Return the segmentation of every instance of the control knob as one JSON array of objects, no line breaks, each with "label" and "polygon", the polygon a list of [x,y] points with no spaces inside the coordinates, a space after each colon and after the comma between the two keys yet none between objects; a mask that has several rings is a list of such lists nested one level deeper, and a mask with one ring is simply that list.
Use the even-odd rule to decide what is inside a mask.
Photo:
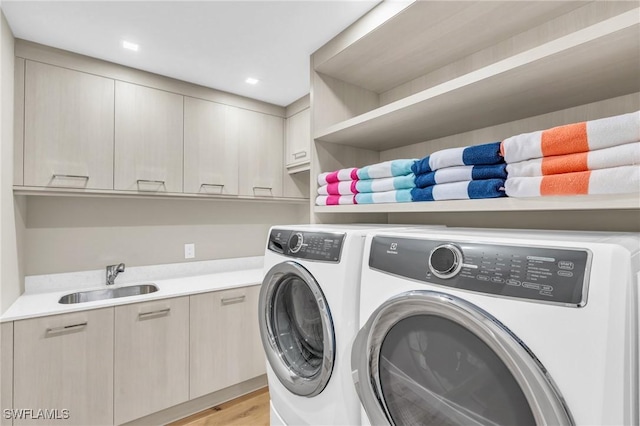
[{"label": "control knob", "polygon": [[430,271],[437,277],[443,279],[448,279],[457,275],[460,271],[463,265],[463,255],[461,249],[452,244],[442,244],[433,249],[429,256],[428,263]]},{"label": "control knob", "polygon": [[303,237],[302,233],[298,232],[299,233],[294,233],[290,238],[288,243],[290,252],[295,254],[299,252],[303,245]]}]

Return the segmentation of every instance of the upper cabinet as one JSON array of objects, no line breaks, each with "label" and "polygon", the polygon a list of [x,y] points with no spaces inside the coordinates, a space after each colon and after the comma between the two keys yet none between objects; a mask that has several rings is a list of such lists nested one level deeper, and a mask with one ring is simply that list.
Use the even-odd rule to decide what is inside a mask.
[{"label": "upper cabinet", "polygon": [[[615,1],[576,2],[572,1],[536,2],[383,2],[314,53],[311,58],[311,74],[313,155],[311,169],[312,197],[318,188],[314,178],[319,173],[401,158],[420,158],[442,149],[499,141],[511,136],[567,124],[627,113],[640,110],[640,9],[637,2]],[[599,196],[543,197],[524,199],[465,200],[367,205],[315,206],[313,210],[319,222],[344,221],[342,217],[328,216],[334,213],[418,213],[497,211],[571,211],[609,209],[639,209],[638,194]],[[427,220],[425,216],[398,217],[389,215],[388,220]]]},{"label": "upper cabinet", "polygon": [[281,197],[283,193],[283,157],[284,119],[280,117],[237,108],[231,108],[231,113],[238,126],[240,152],[239,161],[239,195],[251,196]]},{"label": "upper cabinet", "polygon": [[114,80],[31,61],[26,61],[26,70],[24,92],[24,184],[28,186],[49,187],[70,187],[92,189],[113,189],[114,88]]},{"label": "upper cabinet", "polygon": [[184,192],[189,193],[238,195],[238,129],[237,116],[230,106],[189,97],[185,97],[184,104]]},{"label": "upper cabinet", "polygon": [[122,190],[165,192],[182,192],[183,164],[183,96],[159,90],[123,82],[116,81],[115,152],[115,189]]},{"label": "upper cabinet", "polygon": [[311,132],[310,109],[310,96],[308,95],[291,104],[287,109],[286,130],[285,137],[286,142],[285,147],[285,164],[289,173],[296,173],[302,171],[309,170],[311,154]]}]

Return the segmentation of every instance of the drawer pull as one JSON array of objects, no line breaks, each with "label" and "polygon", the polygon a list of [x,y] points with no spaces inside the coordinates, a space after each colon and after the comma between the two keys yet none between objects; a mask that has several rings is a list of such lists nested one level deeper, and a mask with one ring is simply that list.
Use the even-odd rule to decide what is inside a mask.
[{"label": "drawer pull", "polygon": [[88,325],[88,322],[85,322],[76,324],[57,327],[49,328],[45,329],[47,334],[53,333],[57,333],[66,331],[70,331],[82,328]]},{"label": "drawer pull", "polygon": [[295,159],[305,158],[307,156],[307,152],[305,151],[298,151],[300,152],[293,153],[294,160]]},{"label": "drawer pull", "polygon": [[145,319],[154,316],[166,315],[170,312],[170,308],[167,308],[163,309],[149,312],[139,313],[138,316],[139,319]]},{"label": "drawer pull", "polygon": [[89,176],[85,175],[80,175],[60,174],[52,174],[53,178],[67,178],[80,179],[84,179],[89,180]]},{"label": "drawer pull", "polygon": [[221,304],[224,305],[229,305],[243,302],[245,300],[246,296],[244,295],[241,296],[229,298],[225,298],[221,299]]},{"label": "drawer pull", "polygon": [[271,194],[273,193],[272,188],[273,187],[256,186],[253,187],[254,196],[255,194],[256,189],[261,190],[266,190],[270,192]]}]

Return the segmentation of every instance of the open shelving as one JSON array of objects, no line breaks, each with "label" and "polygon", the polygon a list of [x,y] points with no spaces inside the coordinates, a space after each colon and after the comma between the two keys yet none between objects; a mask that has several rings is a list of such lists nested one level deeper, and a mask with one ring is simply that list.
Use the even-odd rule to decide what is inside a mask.
[{"label": "open shelving", "polygon": [[[349,167],[358,167],[395,158],[419,158],[440,149],[490,142],[521,133],[640,110],[640,3],[616,1],[575,2],[571,1],[547,2],[532,1],[418,2],[399,8],[383,2],[312,55],[311,100],[313,145],[311,168],[311,199],[318,189],[314,178],[318,173]],[[638,194],[487,199],[365,205],[311,206],[311,219],[321,222],[357,221],[388,214],[416,213],[459,212],[504,212],[536,212],[552,220],[553,212],[592,211],[588,216],[592,221],[596,211],[639,212],[640,200]],[[418,223],[429,216],[413,215]],[[638,224],[630,224],[629,229],[639,230]],[[378,213],[366,217],[360,213]]]}]

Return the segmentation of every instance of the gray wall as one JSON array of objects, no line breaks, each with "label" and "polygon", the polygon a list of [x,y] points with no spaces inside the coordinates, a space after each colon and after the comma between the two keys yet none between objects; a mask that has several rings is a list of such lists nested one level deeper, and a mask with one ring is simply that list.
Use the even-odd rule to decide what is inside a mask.
[{"label": "gray wall", "polygon": [[196,243],[196,258],[192,261],[263,255],[267,232],[271,224],[308,223],[309,212],[306,204],[289,204],[246,201],[137,199],[29,196],[27,200],[25,262],[25,275],[34,275],[100,269],[109,264],[123,262],[128,266],[136,266],[184,262],[184,243]]}]

